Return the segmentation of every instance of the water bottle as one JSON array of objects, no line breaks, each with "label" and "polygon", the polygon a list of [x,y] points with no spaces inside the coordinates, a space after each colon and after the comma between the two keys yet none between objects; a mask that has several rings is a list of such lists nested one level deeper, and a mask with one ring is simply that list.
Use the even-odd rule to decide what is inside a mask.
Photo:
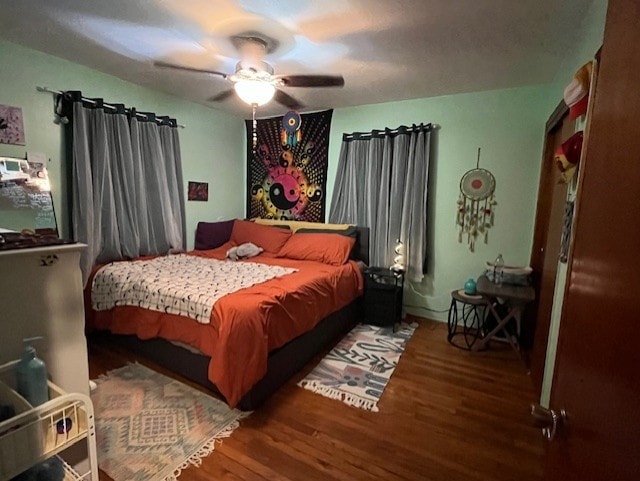
[{"label": "water bottle", "polygon": [[493,280],[495,284],[500,285],[502,284],[503,275],[504,261],[502,254],[498,254],[498,255],[494,262],[493,271]]},{"label": "water bottle", "polygon": [[37,358],[35,348],[28,344],[34,340],[43,339],[40,337],[22,339],[26,345],[21,359],[17,367],[17,382],[18,392],[33,406],[37,406],[48,401],[49,397],[47,381],[47,373],[45,364],[41,359]]}]

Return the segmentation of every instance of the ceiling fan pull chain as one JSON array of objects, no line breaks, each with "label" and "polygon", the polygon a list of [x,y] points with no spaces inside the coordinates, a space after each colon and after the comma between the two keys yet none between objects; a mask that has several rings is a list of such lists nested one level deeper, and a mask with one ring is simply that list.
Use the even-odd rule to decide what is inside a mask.
[{"label": "ceiling fan pull chain", "polygon": [[252,106],[252,141],[253,151],[255,155],[257,144],[257,127],[256,112],[257,104],[253,103]]}]

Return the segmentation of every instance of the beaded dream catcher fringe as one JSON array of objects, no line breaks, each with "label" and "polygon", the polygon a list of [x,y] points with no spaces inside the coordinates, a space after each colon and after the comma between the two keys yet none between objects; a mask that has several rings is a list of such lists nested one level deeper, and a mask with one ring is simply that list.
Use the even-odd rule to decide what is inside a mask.
[{"label": "beaded dream catcher fringe", "polygon": [[495,184],[495,179],[492,173],[485,169],[479,168],[480,148],[478,148],[478,155],[476,168],[465,173],[460,182],[460,194],[457,203],[457,209],[456,224],[458,228],[458,242],[462,242],[465,236],[471,252],[475,252],[475,246],[478,236],[483,235],[485,244],[488,244],[488,231],[494,224],[494,210],[497,203],[494,196]]}]

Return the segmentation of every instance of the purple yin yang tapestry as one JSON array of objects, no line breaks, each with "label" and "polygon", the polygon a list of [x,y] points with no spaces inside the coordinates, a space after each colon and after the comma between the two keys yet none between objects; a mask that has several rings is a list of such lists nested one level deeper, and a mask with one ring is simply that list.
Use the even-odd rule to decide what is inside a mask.
[{"label": "purple yin yang tapestry", "polygon": [[247,119],[247,218],[263,218],[317,222],[324,222],[329,139],[332,110],[306,114],[300,114],[294,111],[288,112],[283,116],[257,120],[255,134],[252,121]]}]

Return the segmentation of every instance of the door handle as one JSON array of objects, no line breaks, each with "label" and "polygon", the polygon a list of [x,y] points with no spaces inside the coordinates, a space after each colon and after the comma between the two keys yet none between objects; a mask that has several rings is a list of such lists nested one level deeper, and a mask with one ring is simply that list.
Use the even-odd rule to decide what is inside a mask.
[{"label": "door handle", "polygon": [[535,402],[534,404],[531,404],[531,414],[537,426],[541,427],[543,436],[549,441],[553,440],[559,426],[563,425],[566,421],[567,417],[566,411],[563,409],[557,411],[545,408]]}]

